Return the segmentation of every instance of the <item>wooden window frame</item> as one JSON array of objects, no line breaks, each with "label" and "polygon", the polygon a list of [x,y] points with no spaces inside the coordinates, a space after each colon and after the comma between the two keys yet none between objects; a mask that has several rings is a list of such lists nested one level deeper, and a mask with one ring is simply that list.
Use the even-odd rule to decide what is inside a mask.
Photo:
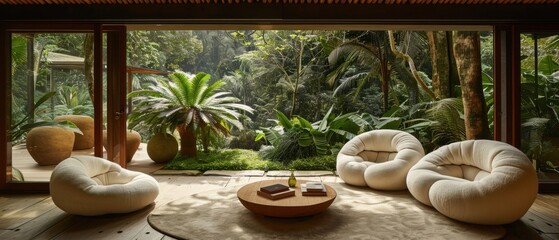
[{"label": "wooden window frame", "polygon": [[[11,144],[8,140],[11,121],[11,39],[12,33],[94,33],[94,93],[96,97],[94,101],[94,131],[95,145],[94,156],[103,157],[103,96],[102,79],[104,66],[103,61],[103,34],[106,33],[112,36],[110,42],[115,42],[111,46],[112,55],[107,57],[113,66],[108,68],[112,79],[116,79],[110,91],[117,99],[118,104],[113,104],[119,108],[125,108],[119,106],[126,106],[126,27],[122,25],[118,26],[108,26],[97,23],[31,23],[5,22],[0,24],[0,72],[4,74],[0,78],[0,84],[5,87],[0,93],[0,104],[4,117],[0,119],[0,144],[5,144],[5,147],[0,148],[0,169],[5,169],[0,175],[0,192],[49,192],[49,182],[12,182],[12,165]],[[126,115],[120,117],[114,124],[109,124],[113,131],[119,131],[119,133],[109,135],[114,136],[109,144],[117,145],[117,148],[112,148],[109,156],[125,168],[126,162],[124,154],[126,145]],[[109,112],[108,117],[115,118],[115,112]]]}]

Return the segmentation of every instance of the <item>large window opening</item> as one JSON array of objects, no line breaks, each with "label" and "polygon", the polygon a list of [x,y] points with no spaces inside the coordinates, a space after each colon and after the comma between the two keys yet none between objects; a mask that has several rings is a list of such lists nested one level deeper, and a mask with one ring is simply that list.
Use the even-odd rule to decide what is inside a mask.
[{"label": "large window opening", "polygon": [[48,181],[51,171],[57,163],[73,155],[92,155],[94,143],[93,135],[94,127],[93,121],[94,113],[93,100],[93,34],[87,33],[48,33],[23,32],[11,34],[12,47],[11,52],[12,60],[11,87],[11,117],[10,140],[12,144],[12,163],[14,180],[31,182],[40,181]]},{"label": "large window opening", "polygon": [[[102,157],[126,166],[125,142],[126,100],[126,28],[122,26],[104,27],[100,25],[94,26],[89,25],[81,26],[68,25],[67,28],[38,30],[34,28],[11,30],[6,33],[7,43],[10,74],[6,76],[7,88],[5,93],[10,97],[6,106],[8,137],[7,142],[9,147],[5,158],[6,174],[9,187],[22,186],[22,190],[43,190],[57,164],[67,158],[79,156],[95,156]],[[9,183],[31,183],[18,185]]]},{"label": "large window opening", "polygon": [[[335,170],[335,154],[347,140],[359,133],[375,129],[397,129],[410,132],[420,140],[427,152],[449,143],[466,139],[470,133],[479,138],[493,138],[495,103],[493,97],[493,34],[489,28],[428,29],[412,30],[408,28],[395,30],[373,29],[342,30],[338,27],[327,29],[273,30],[254,29],[186,30],[174,26],[172,31],[161,28],[147,30],[134,25],[127,33],[126,66],[112,72],[125,71],[129,106],[112,110],[111,120],[118,121],[121,115],[128,115],[128,129],[139,133],[142,142],[138,149],[143,158],[150,160],[147,143],[158,133],[164,132],[174,136],[178,141],[177,154],[165,161],[168,168],[209,170],[222,167],[232,169],[254,168],[267,170],[280,169],[310,169],[318,166],[324,170]],[[32,155],[39,145],[28,144],[31,130],[54,125],[72,131],[77,126],[67,125],[60,116],[73,115],[93,117],[92,88],[88,70],[93,63],[88,57],[90,33],[61,33],[11,32],[10,133],[12,146],[8,166],[12,166],[13,181],[46,181],[56,163],[39,163]],[[558,164],[553,157],[557,147],[554,134],[557,120],[554,87],[557,69],[556,34],[527,33],[521,35],[522,75],[522,149],[533,161],[542,181],[557,181]],[[189,132],[179,132],[174,121],[159,121],[150,114],[169,117],[173,114],[144,104],[151,100],[140,92],[147,89],[165,92],[165,84],[178,78],[197,79],[199,91],[211,90],[188,103],[200,106],[196,121],[198,127]],[[468,127],[472,117],[464,116],[467,108],[478,114],[479,129]],[[102,72],[103,109],[107,109],[107,71]],[[94,155],[95,149],[90,147],[84,150],[72,149],[71,155]],[[107,128],[107,113],[103,113],[102,128]],[[233,156],[228,164],[219,163],[225,156]],[[262,160],[256,163],[246,163],[247,158]],[[47,143],[44,137],[39,137],[40,145]],[[479,89],[467,88],[469,81]],[[216,163],[201,166],[199,161]],[[183,164],[192,157],[194,164]],[[212,99],[217,105],[208,104],[207,99]],[[108,68],[108,62],[102,59],[104,68]],[[478,96],[471,99],[463,98],[473,94]],[[186,135],[192,141],[182,141]]]},{"label": "large window opening", "polygon": [[[298,169],[318,166],[325,170],[335,170],[335,154],[347,140],[359,133],[376,129],[397,129],[410,132],[420,140],[427,152],[449,143],[466,139],[468,134],[477,138],[493,138],[494,119],[493,82],[493,34],[487,27],[439,30],[389,30],[383,29],[337,30],[341,28],[292,30],[233,29],[221,30],[147,30],[132,26],[128,34],[128,64],[131,66],[173,73],[189,79],[200,79],[211,76],[200,89],[219,84],[213,93],[235,100],[235,106],[219,112],[213,110],[223,106],[204,105],[204,98],[193,99],[172,94],[154,96],[156,92],[172,92],[179,76],[168,77],[164,75],[135,75],[132,81],[129,127],[140,133],[145,143],[160,131],[174,135],[181,143],[178,156],[168,168],[201,168],[199,163],[213,161],[212,154],[221,154],[220,162],[224,155],[248,155],[252,158],[263,159],[263,163],[251,166],[239,159],[233,164],[208,164],[208,168],[226,166],[235,169],[250,167],[264,169]],[[180,111],[182,101],[196,106],[191,134],[176,131],[178,125],[170,108]],[[464,116],[466,107],[476,116]],[[155,89],[150,93],[140,93],[142,89]],[[481,124],[466,124],[466,121],[476,121]],[[166,103],[155,106],[149,102]],[[195,140],[187,143],[184,137]],[[308,163],[319,161],[314,165]]]},{"label": "large window opening", "polygon": [[521,35],[521,61],[520,65],[521,79],[521,107],[522,135],[521,148],[532,160],[537,171],[541,182],[555,182],[559,181],[559,136],[559,56],[558,52],[559,48],[559,34],[546,32],[526,32]]}]

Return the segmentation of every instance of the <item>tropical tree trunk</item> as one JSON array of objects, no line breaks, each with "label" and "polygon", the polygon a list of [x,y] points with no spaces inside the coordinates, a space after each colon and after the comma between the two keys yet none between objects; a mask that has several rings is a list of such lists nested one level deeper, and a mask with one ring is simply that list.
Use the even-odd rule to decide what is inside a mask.
[{"label": "tropical tree trunk", "polygon": [[401,81],[406,85],[406,87],[408,94],[408,105],[411,106],[417,104],[419,99],[419,89],[418,85],[415,80],[413,75],[409,70],[406,65],[404,60],[399,60],[394,59],[393,69],[397,72],[399,76]]},{"label": "tropical tree trunk", "polygon": [[432,99],[436,99],[435,95],[433,92],[420,77],[417,70],[416,69],[415,64],[413,60],[408,54],[404,53],[397,49],[396,49],[393,31],[389,30],[388,33],[390,48],[393,54],[398,58],[404,59],[408,63],[410,71],[412,74],[417,83]]},{"label": "tropical tree trunk", "polygon": [[188,127],[185,127],[184,124],[180,124],[182,125],[177,126],[177,131],[179,132],[180,140],[180,152],[181,156],[186,157],[196,157],[197,153],[196,136],[194,131]]},{"label": "tropical tree trunk", "polygon": [[304,42],[305,41],[301,40],[299,41],[300,45],[298,51],[297,63],[295,77],[295,83],[293,89],[292,99],[292,103],[289,117],[293,117],[297,103],[298,86],[302,75],[302,62],[304,46]]},{"label": "tropical tree trunk", "polygon": [[203,148],[203,151],[206,153],[210,152],[209,151],[211,129],[208,127],[199,128],[201,133],[200,136]]},{"label": "tropical tree trunk", "polygon": [[456,31],[454,34],[454,44],[453,49],[460,81],[464,110],[466,134],[467,139],[485,139],[489,137],[489,132],[488,123],[485,100],[483,95],[481,69],[480,44],[480,39],[479,32],[468,32]]},{"label": "tropical tree trunk", "polygon": [[388,106],[389,104],[388,100],[389,98],[388,94],[389,90],[390,72],[390,71],[388,67],[388,60],[385,59],[385,56],[381,56],[379,59],[380,63],[381,80],[381,87],[383,94],[383,107],[386,112],[389,108]]},{"label": "tropical tree trunk", "polygon": [[88,91],[92,104],[94,100],[94,51],[93,47],[94,39],[93,33],[87,33],[85,36],[83,47],[84,51],[84,77],[86,81],[88,87]]},{"label": "tropical tree trunk", "polygon": [[451,52],[448,45],[448,39],[446,31],[431,31],[427,32],[432,62],[432,83],[433,91],[437,99],[442,99],[450,97],[450,57],[449,53]]}]

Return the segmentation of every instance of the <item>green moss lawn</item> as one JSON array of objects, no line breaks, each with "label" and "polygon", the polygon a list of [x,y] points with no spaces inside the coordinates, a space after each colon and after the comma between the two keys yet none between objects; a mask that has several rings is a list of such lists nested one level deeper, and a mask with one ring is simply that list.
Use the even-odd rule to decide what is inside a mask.
[{"label": "green moss lawn", "polygon": [[336,164],[335,156],[331,155],[300,159],[294,160],[287,164],[269,160],[262,159],[256,151],[241,149],[224,149],[222,150],[212,151],[208,153],[198,152],[197,158],[185,158],[177,157],[166,165],[165,169],[172,170],[198,170],[202,171],[213,170],[286,170],[290,169],[301,170],[321,170],[334,171]]}]

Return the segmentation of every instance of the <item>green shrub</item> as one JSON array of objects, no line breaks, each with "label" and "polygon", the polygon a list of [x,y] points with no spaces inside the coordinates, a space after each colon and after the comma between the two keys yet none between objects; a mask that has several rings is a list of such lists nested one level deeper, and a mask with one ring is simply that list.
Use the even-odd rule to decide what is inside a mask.
[{"label": "green shrub", "polygon": [[339,143],[344,143],[355,136],[362,127],[358,124],[364,122],[357,113],[349,113],[338,116],[332,113],[331,107],[322,120],[312,123],[300,116],[296,116],[289,118],[281,112],[276,110],[276,126],[269,128],[261,128],[262,132],[257,135],[256,140],[263,139],[274,147],[270,152],[266,151],[262,155],[267,158],[288,164],[295,159],[317,156],[327,156],[332,154],[332,147]]},{"label": "green shrub", "polygon": [[202,171],[213,170],[286,170],[290,169],[303,170],[326,170],[331,171],[335,170],[336,162],[335,156],[331,155],[318,156],[314,157],[297,159],[293,160],[288,166],[276,161],[266,160],[259,156],[258,152],[250,150],[240,149],[223,149],[225,150],[212,151],[208,153],[198,152],[198,158],[183,158],[180,155],[166,165],[165,169],[174,170],[198,170]]},{"label": "green shrub", "polygon": [[242,149],[249,149],[253,150],[258,151],[262,145],[262,141],[256,141],[255,139],[257,135],[256,131],[250,130],[243,130],[239,132],[237,136],[232,136],[231,140],[229,144],[229,148],[233,149],[237,148]]},{"label": "green shrub", "polygon": [[299,159],[292,161],[288,168],[290,168],[298,170],[320,170],[335,171],[336,169],[336,156],[332,155],[326,155],[324,156],[319,156],[307,158]]},{"label": "green shrub", "polygon": [[237,149],[223,149],[225,150],[212,151],[208,153],[202,152],[198,152],[198,158],[184,158],[179,156],[166,165],[165,169],[182,170],[198,170],[202,171],[213,170],[240,170],[253,169],[264,170],[271,169],[276,170],[285,168],[281,164],[267,160],[263,160],[258,154],[257,152],[251,150]]}]

